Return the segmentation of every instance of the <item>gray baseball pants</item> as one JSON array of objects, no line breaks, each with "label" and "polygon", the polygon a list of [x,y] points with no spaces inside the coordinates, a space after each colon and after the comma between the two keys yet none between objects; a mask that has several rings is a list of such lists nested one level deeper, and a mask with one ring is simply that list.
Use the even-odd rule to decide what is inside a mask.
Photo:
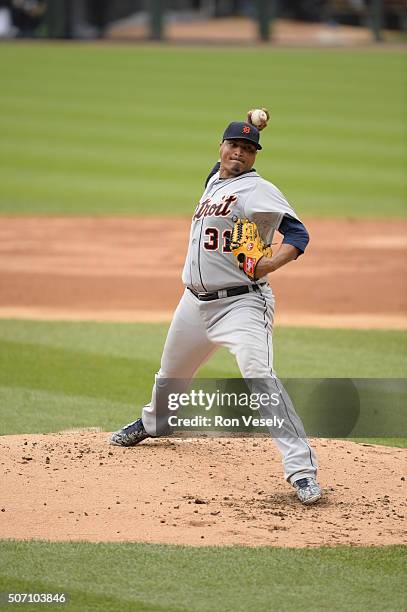
[{"label": "gray baseball pants", "polygon": [[301,422],[286,391],[274,372],[273,363],[272,331],[274,314],[274,297],[269,286],[264,284],[259,292],[251,292],[246,294],[209,301],[201,301],[186,289],[178,305],[168,332],[162,356],[160,369],[156,376],[151,402],[144,407],[142,414],[143,424],[148,434],[158,436],[167,426],[168,413],[159,407],[158,395],[160,391],[160,383],[165,384],[165,379],[192,379],[198,368],[221,346],[225,347],[234,355],[243,378],[248,379],[261,379],[269,388],[270,392],[278,391],[286,419],[286,429],[282,438],[273,435],[273,439],[282,456],[285,479],[292,483],[303,477],[316,477],[317,467],[316,456],[307,439]]}]

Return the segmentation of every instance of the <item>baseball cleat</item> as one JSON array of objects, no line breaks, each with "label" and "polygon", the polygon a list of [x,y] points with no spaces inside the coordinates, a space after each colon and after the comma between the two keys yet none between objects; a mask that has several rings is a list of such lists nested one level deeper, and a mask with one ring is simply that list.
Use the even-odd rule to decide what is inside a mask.
[{"label": "baseball cleat", "polygon": [[314,478],[302,478],[293,483],[296,490],[298,499],[305,505],[309,505],[314,503],[319,500],[322,496],[322,489],[317,483]]},{"label": "baseball cleat", "polygon": [[134,446],[141,442],[145,439],[150,437],[144,428],[144,426],[141,417],[135,421],[126,425],[118,431],[113,433],[108,441],[112,445],[122,446],[127,447]]}]

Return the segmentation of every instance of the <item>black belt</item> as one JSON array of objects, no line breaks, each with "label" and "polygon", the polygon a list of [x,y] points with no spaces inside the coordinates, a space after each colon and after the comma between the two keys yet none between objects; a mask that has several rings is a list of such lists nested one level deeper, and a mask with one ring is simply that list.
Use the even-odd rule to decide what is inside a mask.
[{"label": "black belt", "polygon": [[220,290],[212,292],[197,292],[193,289],[189,287],[188,288],[199,300],[204,301],[210,301],[223,298],[235,296],[248,293],[254,291],[259,291],[262,286],[266,285],[266,283],[262,283],[259,285],[241,286],[231,287],[227,289]]}]

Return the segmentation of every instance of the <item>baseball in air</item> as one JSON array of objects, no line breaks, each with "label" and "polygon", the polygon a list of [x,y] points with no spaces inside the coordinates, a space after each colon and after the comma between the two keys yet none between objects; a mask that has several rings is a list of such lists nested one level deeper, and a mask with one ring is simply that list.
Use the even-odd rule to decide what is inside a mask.
[{"label": "baseball in air", "polygon": [[268,118],[266,112],[261,109],[256,109],[251,112],[251,121],[253,125],[257,127],[261,127],[265,124],[267,124]]}]

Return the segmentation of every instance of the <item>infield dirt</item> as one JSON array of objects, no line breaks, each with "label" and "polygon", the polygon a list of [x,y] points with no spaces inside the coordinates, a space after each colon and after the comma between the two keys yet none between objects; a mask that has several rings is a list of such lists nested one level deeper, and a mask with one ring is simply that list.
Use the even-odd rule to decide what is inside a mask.
[{"label": "infield dirt", "polygon": [[293,488],[283,480],[280,456],[269,438],[162,439],[145,441],[137,447],[126,449],[108,446],[105,433],[71,432],[48,435],[4,436],[0,438],[2,472],[0,526],[0,538],[107,541],[136,541],[194,545],[232,545],[305,547],[327,545],[381,545],[407,543],[405,514],[406,484],[404,478],[407,450],[359,444],[336,440],[313,440],[321,467],[321,482],[326,494],[315,506],[305,507],[297,501]]},{"label": "infield dirt", "polygon": [[[169,321],[182,292],[181,271],[187,247],[190,219],[98,218],[3,218],[0,225],[0,317],[7,318],[128,321]],[[407,329],[407,221],[337,220],[306,220],[312,239],[305,256],[269,277],[277,300],[276,325]]]}]

